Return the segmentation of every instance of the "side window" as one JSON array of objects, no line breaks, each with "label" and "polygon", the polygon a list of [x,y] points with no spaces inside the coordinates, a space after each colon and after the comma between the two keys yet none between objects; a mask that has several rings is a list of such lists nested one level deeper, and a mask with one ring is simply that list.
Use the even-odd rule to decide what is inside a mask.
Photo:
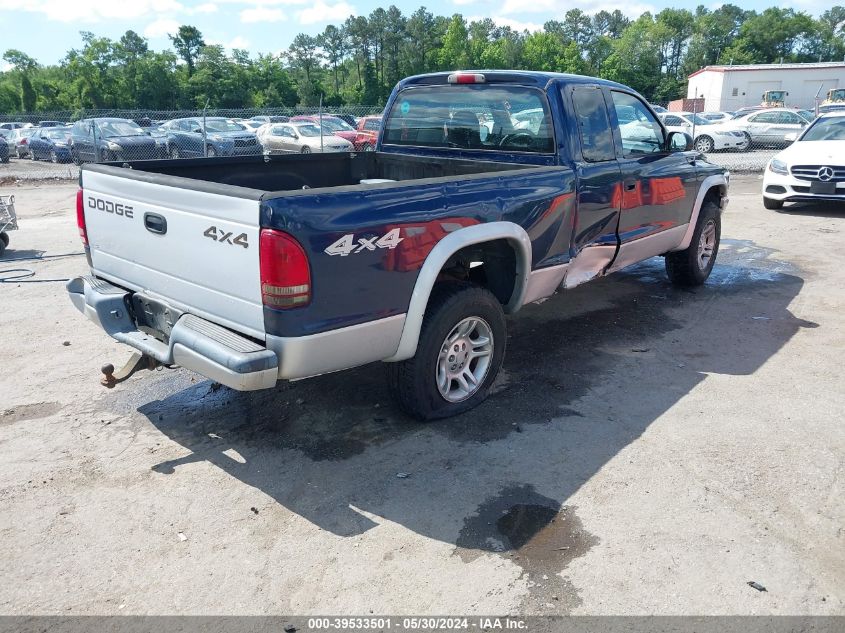
[{"label": "side window", "polygon": [[773,123],[777,123],[779,117],[777,112],[765,112],[757,115],[751,120],[756,123],[765,123],[769,124]]},{"label": "side window", "polygon": [[584,87],[573,90],[573,101],[577,118],[583,156],[586,161],[593,162],[607,161],[615,159],[615,149],[606,106],[601,90],[590,87]]},{"label": "side window", "polygon": [[364,130],[376,131],[379,129],[380,123],[378,120],[370,120],[365,123]]},{"label": "side window", "polygon": [[284,126],[278,125],[272,127],[272,135],[277,136],[284,136],[285,134],[285,130]]},{"label": "side window", "polygon": [[[619,114],[621,110],[619,130],[622,140],[623,156],[627,157],[662,152],[664,147],[663,129],[642,101],[635,96],[625,93],[613,91],[612,95],[614,106]],[[623,120],[629,121],[623,124]]]},{"label": "side window", "polygon": [[664,119],[664,124],[667,126],[683,126],[684,122],[683,120],[676,116],[666,116]]},{"label": "side window", "polygon": [[791,124],[799,124],[800,120],[798,116],[794,113],[790,112],[780,112],[781,119],[780,123]]}]

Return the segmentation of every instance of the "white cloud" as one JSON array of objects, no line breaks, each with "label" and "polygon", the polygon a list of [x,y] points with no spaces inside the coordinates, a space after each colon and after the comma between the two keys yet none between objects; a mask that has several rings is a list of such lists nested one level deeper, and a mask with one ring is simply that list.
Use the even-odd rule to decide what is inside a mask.
[{"label": "white cloud", "polygon": [[0,10],[28,11],[34,13],[42,13],[49,19],[64,22],[96,22],[100,20],[125,19],[139,18],[151,14],[183,13],[187,11],[185,6],[175,0],[132,0],[128,2],[117,2],[113,0],[74,0],[71,8],[66,0],[0,0]]},{"label": "white cloud", "polygon": [[286,12],[281,9],[275,8],[268,8],[260,6],[241,11],[239,20],[243,23],[261,23],[285,21],[287,18]]},{"label": "white cloud", "polygon": [[464,6],[472,4],[476,4],[477,0],[452,0],[453,4],[460,6]]},{"label": "white cloud", "polygon": [[12,69],[13,65],[9,63],[4,60],[0,59],[0,72],[6,72]]},{"label": "white cloud", "polygon": [[[562,0],[532,0],[527,3],[523,0],[504,0],[500,13],[506,15],[530,13],[546,13],[563,16],[567,10],[578,7],[569,2]],[[655,6],[647,3],[633,2],[629,3],[621,2],[598,2],[594,4],[585,4],[581,9],[591,15],[603,10],[611,12],[617,9],[627,16],[637,18],[645,11],[656,12]]]},{"label": "white cloud", "polygon": [[155,39],[164,38],[177,32],[180,26],[179,22],[173,19],[161,18],[151,23],[144,29],[143,34],[146,38]]},{"label": "white cloud", "polygon": [[312,7],[298,11],[296,14],[299,24],[305,25],[318,24],[332,22],[341,22],[351,15],[356,15],[356,10],[353,6],[342,0],[332,5],[327,3],[322,0],[316,0]]},{"label": "white cloud", "polygon": [[201,4],[189,10],[189,13],[198,14],[204,14],[215,13],[219,10],[217,4],[209,2],[207,3]]},{"label": "white cloud", "polygon": [[521,32],[525,30],[532,32],[543,30],[543,25],[538,23],[518,21],[518,20],[500,16],[470,16],[466,18],[467,23],[477,22],[485,19],[488,17],[498,26],[503,27],[509,27],[515,31]]},{"label": "white cloud", "polygon": [[242,36],[239,35],[227,42],[211,38],[205,38],[206,45],[215,46],[221,46],[225,49],[229,50],[236,49],[246,49],[250,46],[250,41]]}]

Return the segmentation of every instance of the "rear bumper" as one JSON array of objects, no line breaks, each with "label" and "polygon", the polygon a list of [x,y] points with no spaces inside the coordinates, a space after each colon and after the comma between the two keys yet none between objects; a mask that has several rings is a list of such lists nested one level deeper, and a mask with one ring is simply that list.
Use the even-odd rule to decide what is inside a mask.
[{"label": "rear bumper", "polygon": [[131,346],[165,364],[176,364],[237,390],[246,391],[274,387],[279,375],[279,363],[277,354],[248,338],[192,314],[182,314],[173,326],[166,342],[139,330],[131,315],[129,299],[132,293],[97,278],[88,276],[72,279],[66,286],[73,305],[116,340]]}]

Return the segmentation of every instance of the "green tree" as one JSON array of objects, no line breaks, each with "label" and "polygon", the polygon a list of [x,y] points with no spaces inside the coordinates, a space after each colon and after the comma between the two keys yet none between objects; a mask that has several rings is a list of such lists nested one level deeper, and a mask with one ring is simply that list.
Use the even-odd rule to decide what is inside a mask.
[{"label": "green tree", "polygon": [[442,45],[439,51],[437,64],[439,68],[453,70],[469,68],[469,35],[465,21],[460,14],[455,14],[450,21],[443,39]]},{"label": "green tree", "polygon": [[3,58],[7,63],[11,65],[18,76],[20,88],[20,109],[25,112],[32,112],[35,108],[37,99],[37,95],[33,87],[31,78],[39,66],[34,59],[26,54],[16,49],[9,49],[4,53]]},{"label": "green tree", "polygon": [[181,59],[185,62],[189,79],[193,75],[197,58],[200,52],[205,46],[205,42],[201,33],[196,27],[188,25],[181,25],[176,36],[170,35],[168,36]]}]

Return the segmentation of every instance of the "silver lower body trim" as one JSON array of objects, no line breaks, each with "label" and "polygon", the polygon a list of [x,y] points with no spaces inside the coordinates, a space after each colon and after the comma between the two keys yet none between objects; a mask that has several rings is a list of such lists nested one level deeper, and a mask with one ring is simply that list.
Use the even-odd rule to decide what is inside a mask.
[{"label": "silver lower body trim", "polygon": [[266,335],[266,346],[275,352],[279,360],[278,378],[292,380],[338,371],[389,358],[395,354],[399,345],[407,315],[401,314],[365,323],[311,335],[298,337],[279,337],[270,335]]}]

